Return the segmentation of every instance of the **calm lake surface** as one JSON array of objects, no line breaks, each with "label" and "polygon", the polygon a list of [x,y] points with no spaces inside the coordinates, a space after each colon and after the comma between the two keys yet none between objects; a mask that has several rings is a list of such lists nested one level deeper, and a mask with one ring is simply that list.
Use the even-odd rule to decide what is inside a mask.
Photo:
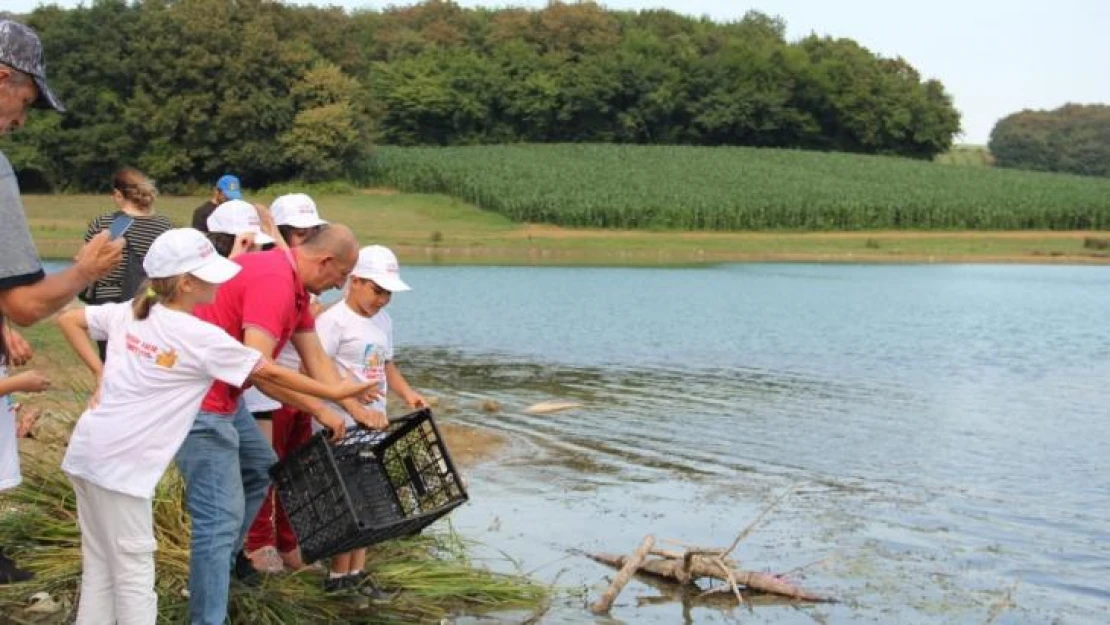
[{"label": "calm lake surface", "polygon": [[[840,604],[819,606],[759,605],[751,613],[639,583],[627,587],[611,616],[627,623],[982,623],[1009,592],[1013,604],[996,623],[1107,623],[1110,611],[1110,269],[1092,267],[948,265],[908,266],[746,264],[697,269],[406,267],[403,274],[415,291],[397,295],[391,305],[401,366],[427,394],[444,397],[441,415],[509,433],[512,446],[503,457],[467,471],[472,501],[451,516],[456,529],[488,546],[478,552],[498,559],[503,551],[538,578],[571,590],[558,598],[543,623],[602,623],[582,607],[602,590],[613,573],[572,550],[631,552],[646,533],[699,545],[725,546],[781,493],[794,489],[739,547],[743,568],[794,573],[804,587],[841,598]],[[522,409],[550,398],[579,401],[584,407],[555,414],[527,416]],[[502,405],[491,415],[477,406],[490,398]],[[491,566],[512,570],[502,559]]]}]

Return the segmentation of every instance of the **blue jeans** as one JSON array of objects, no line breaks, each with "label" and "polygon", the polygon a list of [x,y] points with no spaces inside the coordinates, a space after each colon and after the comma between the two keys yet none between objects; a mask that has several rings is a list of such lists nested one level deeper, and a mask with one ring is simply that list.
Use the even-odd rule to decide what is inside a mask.
[{"label": "blue jeans", "polygon": [[234,415],[200,412],[176,458],[177,465],[184,479],[186,506],[191,518],[191,543],[189,589],[190,620],[193,625],[222,625],[227,618],[231,567],[268,490],[270,483],[268,469],[277,460],[272,448],[262,434],[241,399]]}]

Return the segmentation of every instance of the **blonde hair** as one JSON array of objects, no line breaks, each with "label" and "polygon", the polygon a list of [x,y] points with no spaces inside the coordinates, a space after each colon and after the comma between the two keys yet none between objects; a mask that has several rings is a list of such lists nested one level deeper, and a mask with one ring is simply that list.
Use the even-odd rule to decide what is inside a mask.
[{"label": "blonde hair", "polygon": [[175,298],[185,274],[163,278],[153,278],[145,280],[140,286],[133,299],[132,306],[135,319],[144,320],[148,317],[153,306],[157,303],[169,301]]},{"label": "blonde hair", "polygon": [[153,204],[157,195],[157,190],[154,182],[137,169],[125,168],[116,173],[113,179],[113,189],[120,192],[124,199],[145,210],[149,209]]}]

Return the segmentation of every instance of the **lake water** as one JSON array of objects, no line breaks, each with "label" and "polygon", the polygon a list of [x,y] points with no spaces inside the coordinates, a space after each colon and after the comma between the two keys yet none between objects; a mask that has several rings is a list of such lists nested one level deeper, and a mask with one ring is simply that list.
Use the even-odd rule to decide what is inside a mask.
[{"label": "lake water", "polygon": [[[983,623],[1008,593],[1013,604],[996,623],[1110,623],[1110,330],[1110,269],[1091,267],[950,265],[906,266],[747,264],[695,269],[412,267],[403,270],[414,291],[393,298],[399,362],[420,387],[447,400],[443,415],[509,433],[512,447],[502,458],[467,471],[472,501],[451,516],[457,529],[487,545],[479,554],[507,553],[538,578],[566,588],[542,623],[612,622],[592,617],[583,606],[602,590],[613,572],[576,554],[573,550],[631,552],[645,534],[708,546],[725,546],[781,493],[794,489],[739,546],[742,567],[782,573],[803,566],[793,577],[807,588],[840,598],[840,604],[816,606],[760,605],[751,613],[635,582],[624,591],[611,616],[628,623],[843,623],[848,622]],[[582,409],[530,417],[522,409],[549,398],[581,401]],[[477,407],[491,398],[503,407],[491,415]]]}]

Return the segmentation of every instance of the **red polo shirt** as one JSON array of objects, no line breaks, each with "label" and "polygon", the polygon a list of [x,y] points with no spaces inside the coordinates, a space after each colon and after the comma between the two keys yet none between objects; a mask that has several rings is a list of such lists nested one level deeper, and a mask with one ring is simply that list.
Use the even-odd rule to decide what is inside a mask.
[{"label": "red polo shirt", "polygon": [[[276,248],[270,251],[244,254],[234,259],[243,269],[232,279],[220,286],[212,303],[196,307],[194,315],[221,328],[238,341],[243,342],[246,327],[251,327],[264,331],[276,340],[276,344],[271,358],[275,358],[295,332],[314,331],[314,320],[309,310],[309,296],[295,269],[295,252]],[[213,384],[200,407],[202,411],[230,415],[235,411],[243,390],[218,381]]]}]

